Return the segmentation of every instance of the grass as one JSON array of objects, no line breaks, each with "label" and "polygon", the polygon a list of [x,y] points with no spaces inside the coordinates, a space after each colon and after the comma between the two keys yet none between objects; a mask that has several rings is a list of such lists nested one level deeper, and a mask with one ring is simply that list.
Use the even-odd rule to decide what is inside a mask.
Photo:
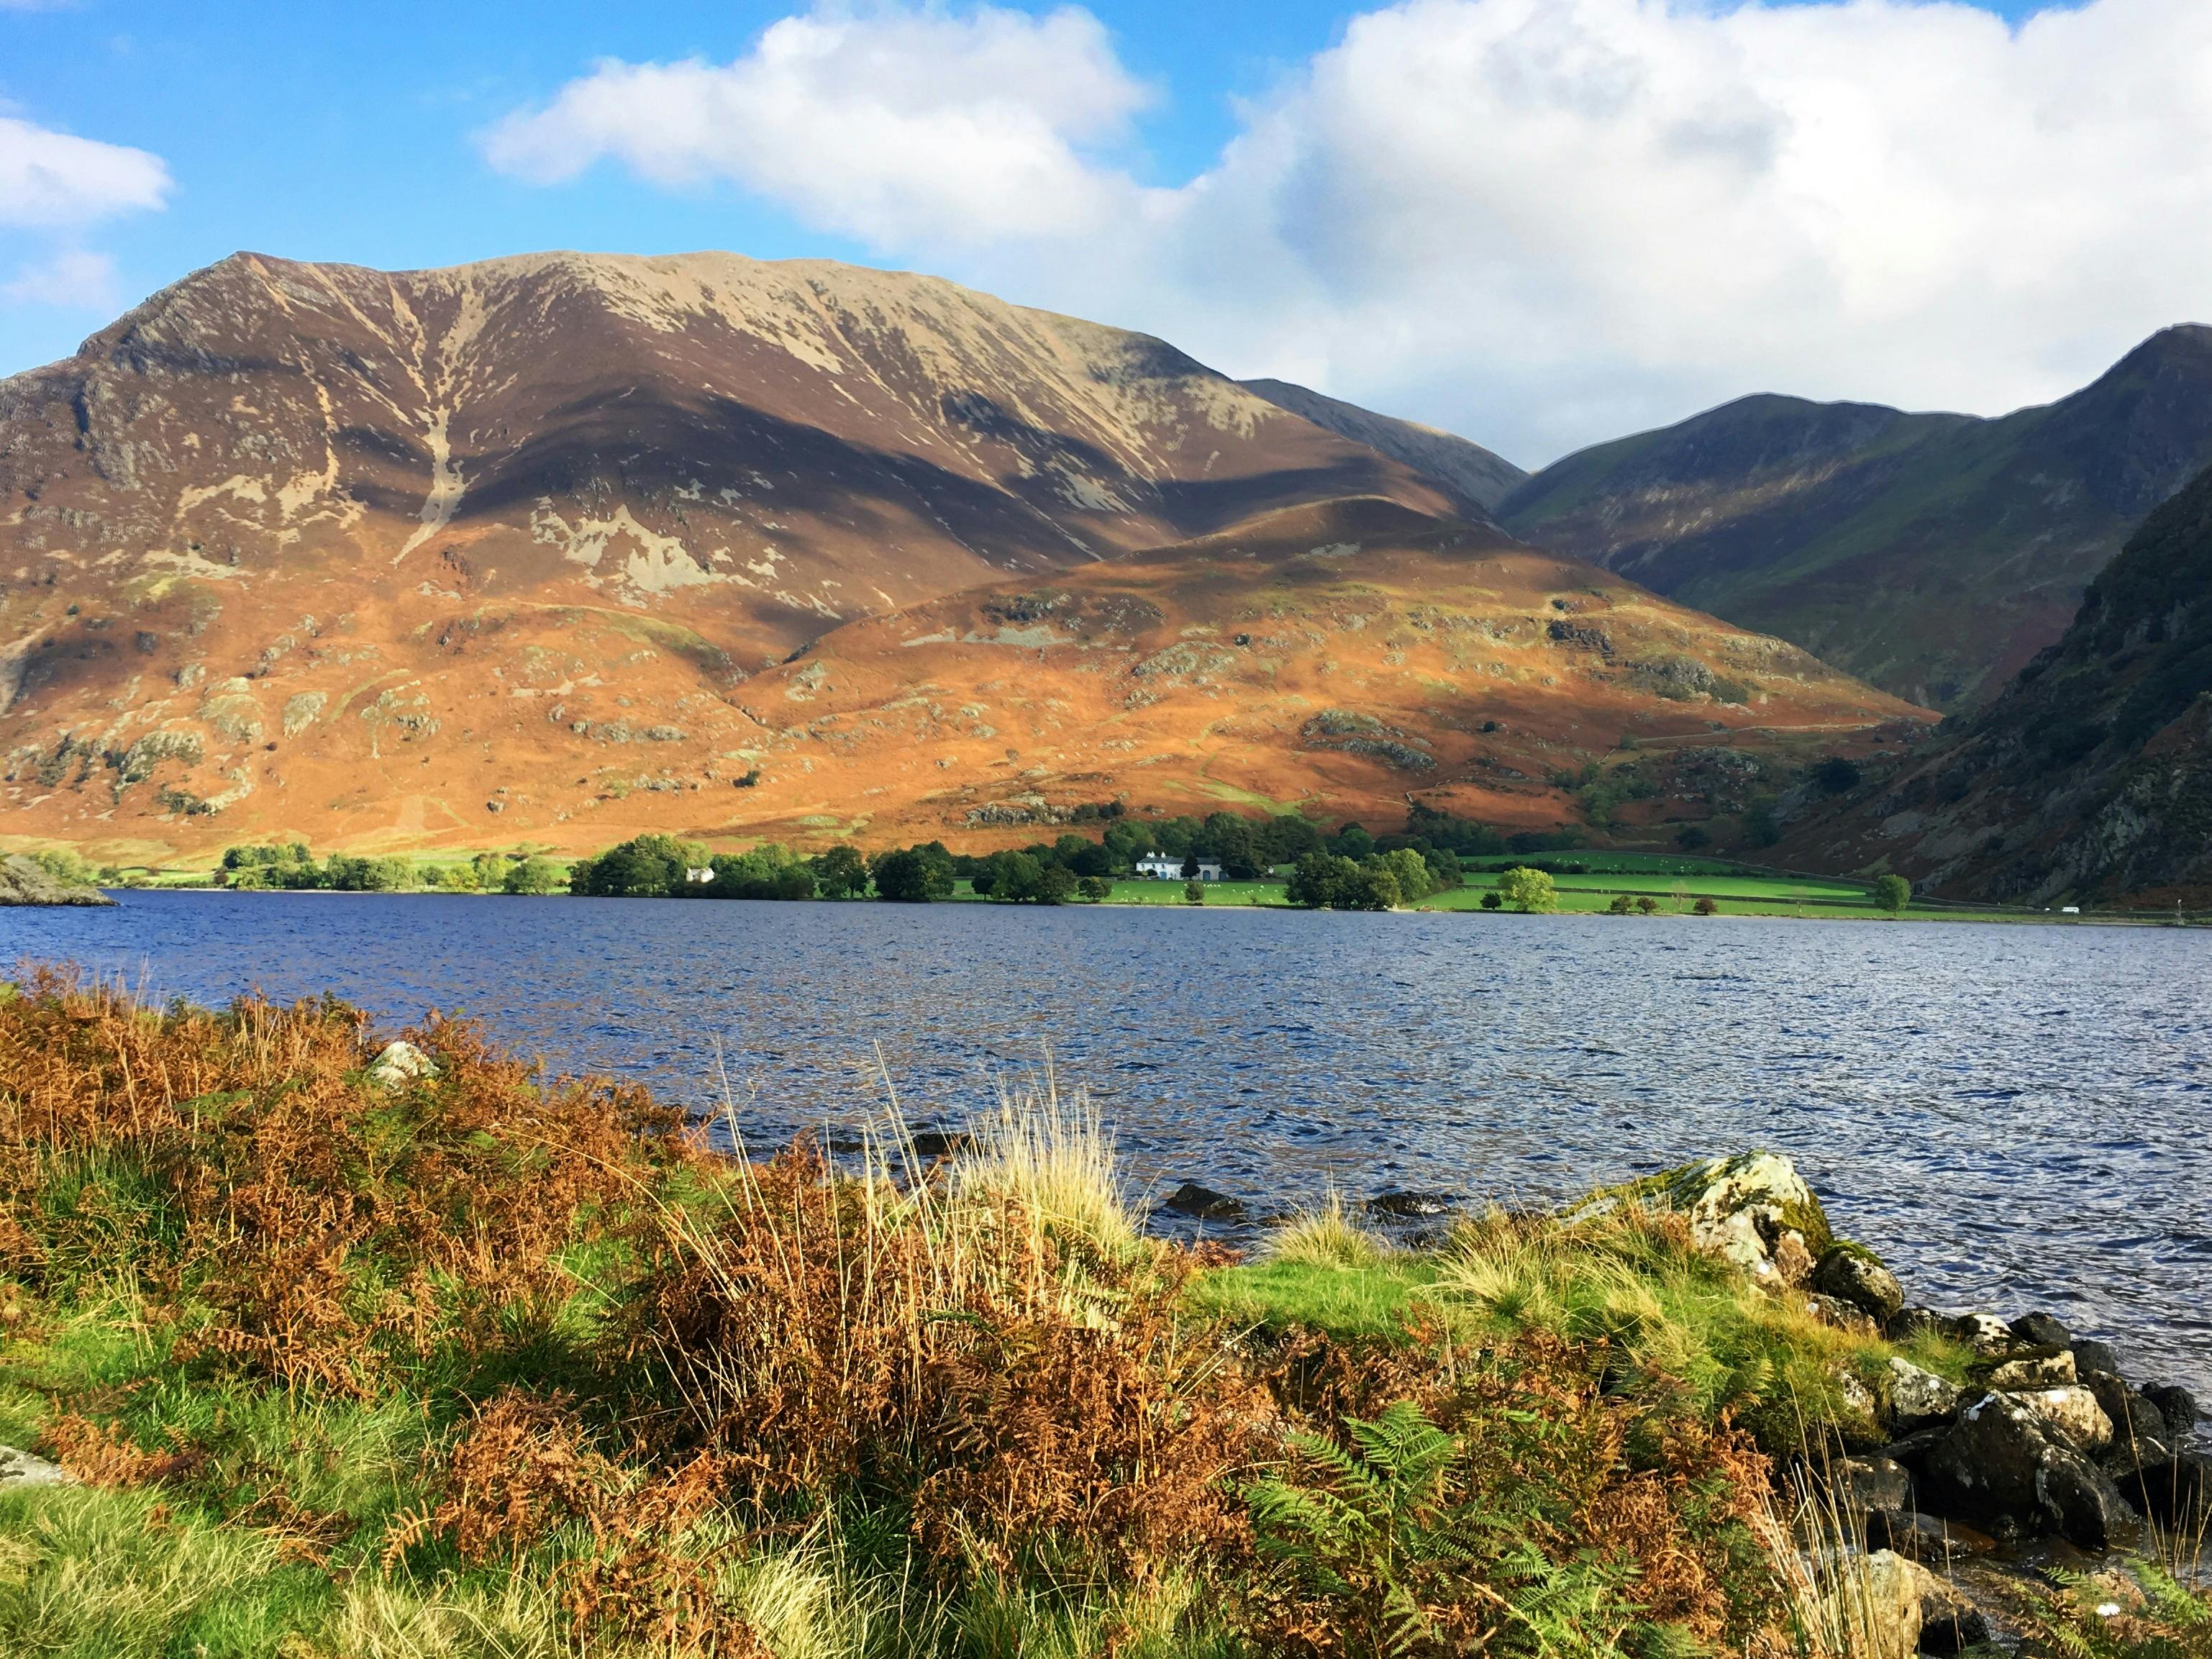
[{"label": "grass", "polygon": [[723,1154],[635,1087],[544,1080],[451,1023],[415,1032],[439,1073],[387,1089],[362,1075],[380,1038],[336,1003],[149,1010],[105,988],[45,976],[0,998],[0,1438],[58,1459],[81,1484],[0,1492],[0,1652],[94,1659],[949,1659],[1166,1655],[1643,1659],[1695,1650],[1853,1659],[1805,1643],[1765,1453],[1858,1433],[1835,1385],[1841,1368],[1876,1375],[1889,1350],[1836,1332],[1692,1248],[1678,1223],[1627,1206],[1588,1222],[1489,1214],[1410,1250],[1364,1231],[1338,1201],[1281,1226],[1252,1263],[1146,1237],[1097,1115],[1055,1082],[999,1100],[955,1157],[928,1165],[892,1114],[857,1174],[837,1175],[805,1144],[764,1159]]}]

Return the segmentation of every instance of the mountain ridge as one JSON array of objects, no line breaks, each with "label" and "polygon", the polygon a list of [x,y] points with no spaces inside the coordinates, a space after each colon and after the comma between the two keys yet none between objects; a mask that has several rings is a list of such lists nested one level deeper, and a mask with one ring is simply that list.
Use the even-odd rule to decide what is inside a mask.
[{"label": "mountain ridge", "polygon": [[2212,459],[2212,328],[2189,323],[2158,331],[2085,388],[2056,402],[1991,418],[1753,394],[1667,427],[1583,450],[1540,471],[1499,504],[1499,520],[1522,537],[1614,570],[1741,624],[1783,635],[1872,682],[1928,706],[1959,709],[1992,690],[2064,630],[2087,584],[2142,518]]}]

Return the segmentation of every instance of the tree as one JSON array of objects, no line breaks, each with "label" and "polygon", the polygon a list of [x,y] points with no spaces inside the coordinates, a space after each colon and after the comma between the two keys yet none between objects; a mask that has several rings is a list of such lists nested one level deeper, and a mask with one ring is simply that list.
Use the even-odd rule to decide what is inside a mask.
[{"label": "tree", "polygon": [[1480,901],[1481,908],[1486,911],[1495,912],[1502,908],[1504,902],[1498,890],[1493,889],[1484,893]]},{"label": "tree", "polygon": [[1658,908],[1657,901],[1648,895],[1638,896],[1636,902],[1638,909],[1641,915],[1647,916],[1656,914]]},{"label": "tree", "polygon": [[812,860],[814,875],[823,894],[829,898],[848,898],[864,892],[868,884],[868,870],[860,854],[848,843],[840,842]]},{"label": "tree", "polygon": [[1700,826],[1692,823],[1681,830],[1676,836],[1677,845],[1685,851],[1694,852],[1709,845],[1711,838],[1707,831]]},{"label": "tree", "polygon": [[952,896],[955,880],[951,857],[940,844],[933,842],[877,854],[870,865],[870,873],[879,898],[897,902],[939,902]]},{"label": "tree", "polygon": [[1363,860],[1373,852],[1375,844],[1373,836],[1356,821],[1344,824],[1328,843],[1329,850],[1341,856],[1346,856],[1356,861]]},{"label": "tree", "polygon": [[986,893],[996,902],[1036,902],[1044,896],[1044,869],[1036,859],[1024,852],[1002,851],[992,855],[973,882],[976,891]]},{"label": "tree", "polygon": [[1379,860],[1357,868],[1354,877],[1335,900],[1336,908],[1371,911],[1383,911],[1394,908],[1405,901],[1393,870]]},{"label": "tree", "polygon": [[1813,769],[1812,779],[1824,792],[1832,794],[1840,794],[1854,787],[1860,782],[1862,775],[1859,767],[1843,756],[1830,756],[1820,761]]},{"label": "tree", "polygon": [[1633,898],[1629,894],[1623,893],[1614,896],[1608,906],[1608,914],[1621,915],[1632,914],[1635,907]]},{"label": "tree", "polygon": [[1186,904],[1202,905],[1206,902],[1206,890],[1204,881],[1194,878],[1186,881],[1183,890],[1183,900]]},{"label": "tree", "polygon": [[1902,914],[1909,904],[1911,897],[1911,884],[1906,878],[1898,874],[1889,873],[1878,878],[1875,884],[1875,899],[1878,907],[1893,916]]},{"label": "tree", "polygon": [[1285,895],[1290,903],[1310,908],[1335,907],[1340,894],[1358,877],[1358,868],[1350,859],[1316,852],[1299,859],[1286,885]]},{"label": "tree", "polygon": [[549,858],[532,854],[507,869],[501,878],[500,890],[511,895],[544,896],[557,892],[568,884],[566,876],[559,865]]},{"label": "tree", "polygon": [[1378,856],[1378,865],[1391,876],[1399,895],[1397,902],[1411,905],[1437,889],[1427,863],[1419,853],[1409,848],[1398,849]]},{"label": "tree", "polygon": [[1715,900],[1709,896],[1701,896],[1696,900],[1693,908],[1695,914],[1701,916],[1710,916],[1717,913],[1717,905]]},{"label": "tree", "polygon": [[1499,876],[1496,889],[1504,902],[1510,903],[1520,913],[1549,913],[1557,909],[1556,884],[1549,873],[1523,866],[1507,870]]},{"label": "tree", "polygon": [[1114,884],[1109,878],[1098,875],[1084,875],[1078,878],[1077,891],[1079,897],[1088,902],[1102,902],[1111,896]]},{"label": "tree", "polygon": [[1214,857],[1221,862],[1225,878],[1249,881],[1261,874],[1261,860],[1251,826],[1237,816],[1225,811],[1210,814],[1204,823],[1205,841]]},{"label": "tree", "polygon": [[1062,905],[1075,893],[1079,878],[1068,868],[1058,864],[1042,866],[1035,899],[1036,902],[1049,905]]}]

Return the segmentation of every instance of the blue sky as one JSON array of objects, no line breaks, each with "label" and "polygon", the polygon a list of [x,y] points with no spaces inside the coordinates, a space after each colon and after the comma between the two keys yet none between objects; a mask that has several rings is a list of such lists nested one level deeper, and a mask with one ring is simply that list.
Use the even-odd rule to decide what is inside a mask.
[{"label": "blue sky", "polygon": [[[874,34],[913,54],[918,80],[957,84],[993,14],[966,6],[514,3],[0,0],[0,374],[62,356],[123,306],[235,248],[386,266],[438,264],[557,246],[653,253],[709,246],[933,269],[1024,299],[1158,331],[1235,373],[1278,372],[1467,431],[1524,461],[1733,392],[1767,388],[1990,406],[2061,388],[2156,325],[2187,315],[2204,251],[2166,245],[2178,280],[2110,293],[2092,281],[1978,304],[2014,279],[1944,242],[2014,183],[2002,156],[1929,183],[1914,159],[1960,143],[1929,112],[1988,93],[1992,122],[2034,130],[2081,44],[2030,50],[2037,28],[1976,30],[1963,5],[1714,3],[1687,0],[1409,0],[1379,17],[1312,0],[1096,1],[1068,27],[1042,29],[1056,8],[1028,6],[994,36],[1019,52],[1028,107],[986,115],[995,154],[1035,143],[1038,165],[1015,179],[945,183],[974,154],[953,141],[918,183],[912,158],[843,155],[830,186],[808,185],[804,156],[856,122],[836,64],[790,98],[763,90],[763,31],[798,15],[843,52]],[[8,131],[24,143],[58,133],[158,158],[167,185],[89,185],[84,206],[9,212]],[[1803,103],[1801,67],[1825,65],[1844,39],[1871,64],[1937,63],[1929,86],[1869,114],[1859,153],[1905,157],[1871,183],[1829,138],[1840,94]],[[705,89],[714,112],[738,109],[740,137],[654,131],[659,92],[608,72],[688,61],[757,73]],[[2206,9],[2195,0],[2092,0],[2089,62]],[[2030,226],[2071,210],[2021,160],[2020,218]],[[2077,146],[2124,163],[2141,98]],[[1916,195],[1926,234],[1904,245],[1870,191]],[[1928,372],[1929,343],[1966,317],[1973,337],[1951,372]],[[969,130],[951,107],[926,110],[899,149]],[[1696,258],[1771,268],[1765,289],[1729,274],[1716,297]],[[2208,91],[2186,50],[2152,106]],[[1073,193],[1087,205],[1033,234],[1021,216]],[[1732,345],[1735,316],[1770,295],[1775,325]],[[1820,209],[1768,246],[1769,226],[1810,192]],[[1425,75],[1430,63],[1463,64],[1476,89]],[[2184,115],[2139,144],[2193,142]],[[1618,147],[1623,197],[1591,193],[1613,165]],[[1651,104],[1650,119],[1620,113],[1620,86]],[[1683,145],[1715,147],[1723,161],[1668,160]],[[2027,333],[2008,352],[1981,340],[2005,325]],[[2038,9],[1993,2],[1980,9],[2020,23]],[[1867,331],[1887,325],[1899,343],[1869,352]],[[1849,325],[1818,326],[1823,301]],[[1650,268],[1640,287],[1609,273]]]}]

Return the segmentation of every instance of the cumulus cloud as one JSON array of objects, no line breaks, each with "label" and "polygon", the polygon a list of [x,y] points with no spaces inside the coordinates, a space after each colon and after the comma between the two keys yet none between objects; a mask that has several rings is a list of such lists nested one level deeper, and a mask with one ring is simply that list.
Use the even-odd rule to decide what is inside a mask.
[{"label": "cumulus cloud", "polygon": [[1126,201],[1126,183],[1085,160],[1085,147],[1116,137],[1148,95],[1122,67],[1097,19],[1077,9],[1040,16],[988,6],[961,15],[934,9],[821,10],[772,25],[748,54],[728,64],[602,63],[541,108],[514,113],[485,135],[484,151],[495,167],[526,179],[557,182],[611,157],[664,186],[726,180],[777,201],[813,224],[879,245],[969,246],[998,239],[1098,231]]},{"label": "cumulus cloud", "polygon": [[125,210],[161,208],[171,186],[170,175],[161,159],[143,150],[85,139],[46,129],[19,118],[0,114],[0,224],[29,228],[82,225]]},{"label": "cumulus cloud", "polygon": [[1969,4],[1917,0],[1410,0],[1366,14],[1270,95],[1242,109],[1238,133],[1206,171],[1174,190],[1146,190],[1097,151],[1141,110],[1144,94],[1085,13],[817,12],[778,24],[729,66],[605,64],[490,136],[494,161],[525,176],[556,179],[606,156],[658,184],[726,178],[890,252],[938,253],[951,273],[1024,299],[1158,331],[1237,374],[1275,373],[1465,432],[1528,463],[1754,389],[1993,411],[2063,393],[2160,325],[2212,317],[2212,9],[2199,0],[2090,0],[2013,25]]}]

